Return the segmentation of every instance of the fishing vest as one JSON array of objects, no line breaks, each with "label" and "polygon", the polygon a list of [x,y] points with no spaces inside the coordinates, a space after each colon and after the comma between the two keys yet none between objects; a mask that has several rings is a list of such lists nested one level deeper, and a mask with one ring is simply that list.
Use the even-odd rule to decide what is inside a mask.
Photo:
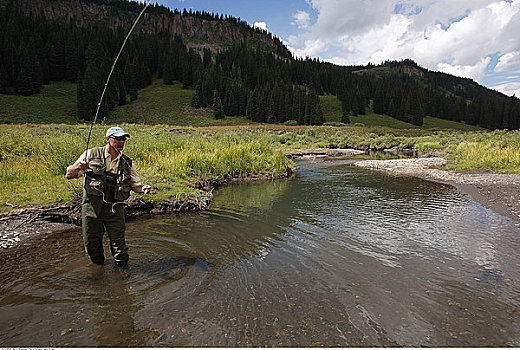
[{"label": "fishing vest", "polygon": [[91,149],[88,159],[89,167],[92,171],[87,172],[85,179],[85,190],[88,195],[101,196],[105,195],[105,200],[110,201],[123,201],[129,198],[131,189],[130,179],[132,164],[132,159],[122,153],[118,165],[117,174],[107,173],[106,168],[105,151],[105,147],[97,147]]}]

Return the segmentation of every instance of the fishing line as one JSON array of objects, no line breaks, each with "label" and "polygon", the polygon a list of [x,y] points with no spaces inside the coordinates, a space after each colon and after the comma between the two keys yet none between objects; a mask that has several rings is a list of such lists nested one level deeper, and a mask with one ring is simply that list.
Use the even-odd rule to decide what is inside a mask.
[{"label": "fishing line", "polygon": [[126,43],[137,24],[143,14],[149,5],[152,0],[147,0],[146,4],[138,16],[133,25],[126,36],[122,45],[113,63],[106,81],[98,104],[94,119],[91,124],[88,136],[86,149],[85,154],[85,163],[87,160],[87,154],[92,132],[93,127],[97,120],[101,105],[108,85],[112,74],[116,64],[126,44]]}]

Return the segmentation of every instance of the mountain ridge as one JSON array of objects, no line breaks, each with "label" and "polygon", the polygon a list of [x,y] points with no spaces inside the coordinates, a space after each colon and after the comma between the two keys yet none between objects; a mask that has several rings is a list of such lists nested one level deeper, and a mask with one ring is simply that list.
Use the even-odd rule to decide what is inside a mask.
[{"label": "mountain ridge", "polygon": [[[214,104],[214,97],[221,101],[226,115],[243,115],[255,121],[281,123],[290,119],[312,124],[323,120],[316,95],[334,94],[342,101],[344,120],[348,122],[348,115],[363,115],[368,107],[378,114],[385,114],[420,126],[425,115],[492,128],[520,128],[520,104],[518,99],[487,88],[470,79],[428,70],[409,59],[357,66],[341,66],[311,58],[295,58],[280,39],[237,18],[205,12],[169,9],[161,5],[150,5],[134,33],[115,73],[113,86],[108,92],[109,105],[106,114],[116,106],[137,98],[137,91],[148,85],[153,77],[163,79],[166,85],[176,79],[196,91],[194,106],[203,107]],[[64,79],[78,83],[78,119],[89,119],[96,104],[94,96],[100,87],[120,42],[145,5],[124,0],[0,0],[1,19],[7,31],[0,34],[2,41],[1,53],[7,60],[0,65],[0,93],[36,94],[41,90],[41,84]]]},{"label": "mountain ridge", "polygon": [[[250,26],[245,22],[233,17],[212,14],[205,12],[197,12],[172,10],[161,5],[150,5],[138,25],[138,31],[154,34],[166,32],[173,36],[178,35],[186,39],[206,42],[206,46],[195,43],[187,43],[187,47],[200,51],[205,47],[214,52],[225,47],[226,43],[248,42],[255,39],[285,57],[292,57],[291,53],[280,40],[264,31]],[[68,21],[73,21],[76,25],[85,26],[102,19],[112,30],[123,28],[129,29],[135,20],[136,14],[145,6],[138,3],[122,0],[18,0],[18,4],[26,14],[33,16],[43,16],[48,19]],[[5,4],[10,0],[0,0]]]}]

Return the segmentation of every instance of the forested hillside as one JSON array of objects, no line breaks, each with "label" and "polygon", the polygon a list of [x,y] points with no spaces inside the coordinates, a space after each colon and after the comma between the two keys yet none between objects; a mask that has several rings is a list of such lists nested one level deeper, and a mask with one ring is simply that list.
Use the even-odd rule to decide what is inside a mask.
[{"label": "forested hillside", "polygon": [[[349,116],[366,114],[367,109],[421,126],[426,115],[494,129],[501,128],[520,129],[520,100],[485,88],[471,80],[426,70],[410,60],[373,65],[343,67],[313,59],[295,59],[277,37],[251,27],[239,19],[217,14],[172,10],[156,5],[149,8],[127,45],[112,77],[98,118],[109,118],[110,110],[139,98],[139,91],[158,78],[166,85],[180,80],[184,87],[196,90],[193,107],[215,106],[215,117],[240,115],[257,122],[282,123],[291,120],[298,124],[319,125],[325,121],[318,96],[325,94],[338,96],[342,103],[343,122],[349,123]],[[0,32],[0,94],[38,95],[43,85],[55,81],[77,82],[77,119],[85,121],[92,120],[108,73],[127,32],[143,5],[124,0],[0,0],[0,24],[4,30]]]}]

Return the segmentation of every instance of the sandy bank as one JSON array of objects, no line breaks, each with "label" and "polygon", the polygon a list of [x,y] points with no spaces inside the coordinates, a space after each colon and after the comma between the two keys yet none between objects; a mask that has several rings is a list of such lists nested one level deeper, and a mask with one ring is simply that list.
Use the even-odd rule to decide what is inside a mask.
[{"label": "sandy bank", "polygon": [[516,174],[499,174],[483,171],[462,172],[458,171],[439,169],[445,165],[447,161],[442,158],[433,157],[431,158],[420,158],[389,160],[367,160],[355,162],[354,165],[365,168],[388,172],[401,176],[415,176],[426,179],[454,185],[460,190],[466,192],[476,201],[485,207],[494,211],[501,215],[509,217],[514,221],[516,226],[520,228],[520,175]]}]

